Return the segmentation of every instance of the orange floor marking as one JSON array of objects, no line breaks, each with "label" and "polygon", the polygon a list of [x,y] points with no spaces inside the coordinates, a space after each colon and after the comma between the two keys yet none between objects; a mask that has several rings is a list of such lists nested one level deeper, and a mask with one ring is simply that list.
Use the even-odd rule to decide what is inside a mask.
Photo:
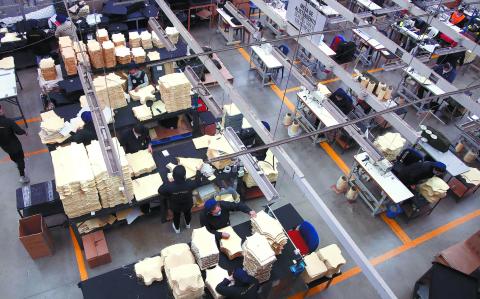
[{"label": "orange floor marking", "polygon": [[82,252],[79,245],[72,228],[70,227],[69,226],[70,237],[71,235],[72,242],[74,249],[77,265],[80,276],[81,281],[85,281],[88,277],[88,273],[86,269],[85,263]]},{"label": "orange floor marking", "polygon": [[32,117],[34,118],[26,119],[25,121],[22,119],[15,122],[19,125],[22,125],[26,123],[30,123],[41,122],[41,118],[39,117]]},{"label": "orange floor marking", "polygon": [[295,111],[295,106],[288,98],[285,94],[284,91],[280,90],[280,89],[277,85],[273,84],[269,86],[281,101],[282,100],[287,107],[290,111]]},{"label": "orange floor marking", "polygon": [[344,174],[348,174],[350,173],[350,169],[347,165],[335,151],[327,142],[321,142],[320,145],[322,148],[330,157],[336,164]]},{"label": "orange floor marking", "polygon": [[[46,153],[48,153],[48,149],[46,148],[43,149],[31,152],[25,152],[24,155],[26,157],[30,157],[41,154]],[[4,163],[9,161],[11,160],[9,156],[7,156],[0,160],[0,163]]]},{"label": "orange floor marking", "polygon": [[382,213],[380,216],[381,218],[390,228],[404,244],[408,244],[412,241],[408,235],[406,233],[395,220],[387,217],[385,213]]}]

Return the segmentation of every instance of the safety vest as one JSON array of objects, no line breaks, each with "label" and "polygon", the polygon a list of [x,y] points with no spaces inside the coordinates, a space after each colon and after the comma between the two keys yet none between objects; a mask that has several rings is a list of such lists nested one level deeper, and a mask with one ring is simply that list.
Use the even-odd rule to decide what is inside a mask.
[{"label": "safety vest", "polygon": [[456,25],[465,19],[465,15],[462,13],[460,13],[456,11],[454,12],[453,12],[450,18],[450,22],[454,25]]}]

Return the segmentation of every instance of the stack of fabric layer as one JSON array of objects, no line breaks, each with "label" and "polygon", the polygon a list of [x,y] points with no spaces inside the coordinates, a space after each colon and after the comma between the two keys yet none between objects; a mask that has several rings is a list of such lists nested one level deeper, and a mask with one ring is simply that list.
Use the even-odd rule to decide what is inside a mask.
[{"label": "stack of fabric layer", "polygon": [[301,276],[305,283],[309,283],[322,277],[325,276],[328,270],[325,264],[318,256],[316,252],[313,252],[304,257],[305,266],[305,270],[301,275]]},{"label": "stack of fabric layer", "polygon": [[140,35],[136,31],[134,32],[129,32],[129,44],[130,48],[142,47],[141,46],[141,42]]},{"label": "stack of fabric layer", "polygon": [[399,133],[395,133],[389,132],[384,135],[377,137],[375,141],[374,140],[374,145],[379,149],[387,160],[391,161],[395,160],[398,155],[400,154],[406,143],[406,140]]},{"label": "stack of fabric layer", "polygon": [[[277,168],[278,161],[274,156],[270,149],[267,152],[266,156],[265,161],[258,161],[258,165],[270,182],[276,182],[278,178],[278,166]],[[253,187],[258,185],[257,184],[251,175],[246,171],[244,177],[243,175],[243,180],[248,188],[249,188]]]},{"label": "stack of fabric layer", "polygon": [[189,179],[195,177],[198,168],[199,169],[202,165],[204,160],[195,158],[189,158],[177,157],[178,164],[184,166],[186,170],[186,178]]},{"label": "stack of fabric layer", "polygon": [[163,266],[163,261],[161,256],[154,256],[156,257],[146,258],[138,262],[134,265],[134,269],[137,277],[143,280],[144,284],[148,286],[152,284],[155,281],[159,281],[159,282],[163,280],[162,270]]},{"label": "stack of fabric layer", "polygon": [[167,35],[169,39],[173,44],[177,44],[178,43],[179,35],[179,31],[174,27],[167,27],[165,30],[165,32]]},{"label": "stack of fabric layer", "polygon": [[59,132],[64,128],[65,124],[64,119],[59,117],[53,110],[47,112],[41,113],[42,123],[41,121],[39,136],[43,144],[60,143],[66,140],[70,135],[68,134],[64,135]]},{"label": "stack of fabric layer", "polygon": [[[223,135],[218,134],[214,136],[214,137],[210,139],[207,151],[207,157],[210,159],[222,156],[223,155],[230,154],[234,153],[234,151],[228,142]],[[219,169],[223,169],[233,162],[229,159],[225,159],[227,160],[222,160],[211,163],[215,168]]]},{"label": "stack of fabric layer", "polygon": [[89,57],[86,53],[78,53],[76,54],[77,62],[79,65],[82,64],[88,67],[90,66],[90,62]]},{"label": "stack of fabric layer", "polygon": [[73,75],[77,74],[77,64],[76,55],[72,47],[66,47],[61,50],[63,62],[64,60],[65,69],[68,75]]},{"label": "stack of fabric layer", "polygon": [[155,88],[153,85],[149,85],[144,87],[137,90],[137,91],[133,89],[129,92],[129,96],[130,94],[132,100],[139,101],[142,103],[140,104],[145,104],[147,100],[155,100]]},{"label": "stack of fabric layer", "polygon": [[438,177],[435,176],[422,183],[418,186],[418,190],[425,199],[431,203],[435,203],[439,200],[446,197],[449,186],[445,181]]},{"label": "stack of fabric layer", "polygon": [[104,66],[104,62],[102,49],[100,43],[94,40],[88,40],[87,44],[88,52],[90,59],[90,60],[92,67],[97,68],[103,68]]},{"label": "stack of fabric layer", "polygon": [[206,276],[205,283],[207,288],[211,294],[214,299],[219,299],[224,298],[224,297],[216,292],[216,287],[225,279],[229,277],[229,276],[228,272],[224,269],[217,265],[215,268],[206,270]]},{"label": "stack of fabric layer", "polygon": [[40,61],[39,65],[43,79],[47,81],[54,80],[57,78],[57,74],[55,64],[53,59],[51,58],[45,58]]},{"label": "stack of fabric layer", "polygon": [[125,80],[120,77],[114,73],[110,73],[106,76],[98,76],[93,80],[94,86],[99,103],[102,110],[107,106],[113,109],[117,109],[128,105],[125,98],[124,89]]},{"label": "stack of fabric layer", "polygon": [[207,230],[205,226],[193,230],[192,234],[191,249],[199,266],[201,270],[206,270],[204,269],[210,268],[218,264],[219,260],[219,251],[216,244],[215,236]]},{"label": "stack of fabric layer", "polygon": [[109,40],[109,38],[108,31],[105,29],[98,29],[96,33],[96,38],[99,43],[102,43]]},{"label": "stack of fabric layer", "polygon": [[124,46],[126,46],[125,36],[121,33],[114,33],[116,34],[112,34],[112,42],[113,42],[115,47]]},{"label": "stack of fabric layer", "polygon": [[51,152],[53,166],[55,175],[56,187],[63,205],[65,213],[69,218],[73,218],[99,210],[102,208],[100,203],[93,172],[89,163],[85,163],[88,159],[87,152],[83,144],[72,143],[68,146],[63,147],[59,147],[54,151]]},{"label": "stack of fabric layer", "polygon": [[[90,163],[95,178],[97,190],[99,191],[101,202],[103,208],[108,208],[116,206],[116,205],[128,203],[133,197],[133,185],[131,177],[131,172],[123,149],[116,138],[111,138],[118,152],[122,168],[122,172],[125,185],[123,185],[121,177],[113,176],[109,176],[107,169],[99,142],[97,140],[93,140],[90,145],[86,146]],[[122,187],[126,188],[124,192],[120,191]],[[129,194],[129,198],[125,195]]]},{"label": "stack of fabric layer", "polygon": [[153,45],[157,48],[164,48],[165,46],[161,41],[158,36],[153,30],[152,33],[152,39]]},{"label": "stack of fabric layer", "polygon": [[277,255],[281,254],[284,247],[287,243],[288,239],[284,231],[282,226],[278,220],[270,216],[262,210],[258,213],[256,217],[251,218],[252,229],[252,233],[258,233],[264,236],[268,241],[272,249],[275,253]]},{"label": "stack of fabric layer", "polygon": [[461,173],[461,177],[469,184],[472,184],[476,186],[480,184],[480,171],[476,168],[470,168],[470,170],[462,174]]},{"label": "stack of fabric layer", "polygon": [[149,60],[149,61],[153,61],[160,60],[160,54],[156,51],[151,51],[149,52],[148,52],[147,56]]},{"label": "stack of fabric layer", "polygon": [[146,104],[138,106],[132,108],[134,115],[139,121],[145,121],[151,119],[152,119],[152,110],[153,112],[153,116],[157,116],[166,112],[164,103],[161,101],[155,101],[152,107],[151,108],[145,105]]},{"label": "stack of fabric layer", "polygon": [[140,35],[141,43],[142,47],[146,50],[151,49],[153,48],[152,39],[152,35],[147,31],[142,31]]},{"label": "stack of fabric layer", "polygon": [[244,259],[243,262],[244,269],[248,272],[249,275],[253,276],[261,283],[269,280],[272,267],[274,262],[276,261],[275,252],[272,250],[268,241],[265,237],[255,232],[252,236],[246,238],[246,239],[242,246]]},{"label": "stack of fabric layer", "polygon": [[115,47],[115,55],[119,64],[126,64],[130,63],[132,58],[131,55],[130,49],[124,46],[117,46],[119,47]]},{"label": "stack of fabric layer", "polygon": [[159,173],[156,173],[146,176],[133,180],[133,191],[137,202],[145,200],[153,197],[158,195],[158,190],[163,183],[163,182]]},{"label": "stack of fabric layer", "polygon": [[104,63],[106,68],[111,68],[116,66],[116,62],[115,49],[113,42],[109,41],[105,41],[102,43],[103,55]]},{"label": "stack of fabric layer", "polygon": [[79,54],[78,53],[86,52],[87,50],[87,48],[83,41],[81,41],[73,43],[73,48],[75,52],[75,53]]},{"label": "stack of fabric layer", "polygon": [[63,48],[68,47],[72,47],[73,45],[73,43],[70,37],[68,36],[62,36],[61,38],[60,36],[58,40],[59,46],[60,51]]},{"label": "stack of fabric layer", "polygon": [[227,127],[231,127],[237,132],[239,132],[242,128],[243,119],[243,115],[236,105],[232,103],[228,105],[224,105],[223,109],[224,113],[222,120],[222,127],[227,128]]},{"label": "stack of fabric layer", "polygon": [[190,92],[192,87],[187,77],[182,73],[173,73],[160,77],[158,81],[160,94],[168,112],[173,112],[190,108],[191,106],[191,99]]},{"label": "stack of fabric layer", "polygon": [[146,58],[146,53],[144,49],[140,47],[135,47],[137,48],[132,48],[132,50],[131,50],[134,62],[138,64],[143,63],[145,62]]},{"label": "stack of fabric layer", "polygon": [[340,272],[340,268],[346,263],[346,261],[343,256],[339,247],[335,244],[332,244],[320,249],[316,252],[321,261],[324,263],[327,268],[326,276],[331,276],[336,273]]},{"label": "stack of fabric layer", "polygon": [[145,149],[135,153],[127,154],[126,157],[132,173],[132,177],[137,177],[143,174],[151,172],[156,169],[156,165],[154,160],[151,154]]},{"label": "stack of fabric layer", "polygon": [[229,226],[219,230],[218,231],[223,233],[224,232],[229,234],[231,236],[227,239],[221,239],[220,242],[220,249],[222,253],[226,254],[230,261],[231,260],[232,260],[243,255],[243,250],[241,245],[242,241],[241,239],[236,233],[231,226]]}]

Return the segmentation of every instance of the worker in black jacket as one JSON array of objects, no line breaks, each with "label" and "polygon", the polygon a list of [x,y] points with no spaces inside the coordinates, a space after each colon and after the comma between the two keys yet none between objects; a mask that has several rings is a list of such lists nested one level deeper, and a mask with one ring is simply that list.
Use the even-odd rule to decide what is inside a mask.
[{"label": "worker in black jacket", "polygon": [[419,161],[408,165],[398,170],[392,169],[393,172],[401,182],[408,186],[412,188],[423,180],[431,178],[434,176],[438,176],[440,177],[444,175],[446,170],[446,165],[441,162],[423,161]]},{"label": "worker in black jacket", "polygon": [[169,206],[173,213],[173,220],[172,225],[174,230],[177,234],[180,233],[180,218],[182,213],[183,213],[185,220],[187,230],[190,228],[191,216],[191,210],[193,206],[192,191],[199,186],[202,180],[202,175],[198,169],[194,180],[186,180],[186,170],[184,166],[178,165],[173,170],[173,182],[166,183],[159,188],[158,191],[160,195],[167,198],[169,203]]},{"label": "worker in black jacket", "polygon": [[259,284],[258,280],[250,275],[244,270],[240,268],[236,268],[230,277],[225,279],[217,285],[215,289],[218,294],[225,296],[226,299],[254,299],[259,298],[258,294]]},{"label": "worker in black jacket", "polygon": [[81,118],[84,123],[84,124],[83,128],[79,130],[75,133],[72,133],[71,142],[81,143],[85,145],[89,145],[90,144],[92,140],[98,140],[97,136],[91,113],[90,111],[85,111],[81,114]]},{"label": "worker in black jacket", "polygon": [[204,207],[204,211],[201,213],[200,220],[201,225],[206,227],[211,233],[215,235],[216,240],[224,239],[228,239],[230,237],[228,233],[223,232],[223,233],[216,231],[230,225],[230,211],[241,211],[250,215],[250,217],[256,217],[256,212],[249,208],[248,206],[241,202],[238,203],[222,201],[217,201],[214,199],[210,199],[205,202]]},{"label": "worker in black jacket", "polygon": [[140,124],[138,124],[132,129],[130,129],[123,133],[120,139],[120,143],[124,148],[126,153],[134,153],[143,150],[147,149],[151,154],[152,150],[151,139],[147,128]]},{"label": "worker in black jacket", "polygon": [[353,100],[351,98],[342,88],[338,88],[335,92],[330,95],[329,98],[345,115],[348,115],[354,108],[353,104]]},{"label": "worker in black jacket", "polygon": [[0,147],[9,155],[11,160],[16,163],[19,171],[20,177],[20,182],[24,184],[28,183],[30,180],[25,174],[25,167],[24,154],[22,146],[17,136],[15,135],[25,135],[26,133],[21,127],[12,120],[6,117],[5,117],[3,108],[0,104]]}]

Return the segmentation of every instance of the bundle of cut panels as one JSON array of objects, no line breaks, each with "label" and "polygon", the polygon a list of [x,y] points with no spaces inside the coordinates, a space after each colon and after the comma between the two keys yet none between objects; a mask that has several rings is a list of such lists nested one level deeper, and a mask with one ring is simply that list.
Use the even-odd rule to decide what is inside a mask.
[{"label": "bundle of cut panels", "polygon": [[216,292],[216,287],[225,279],[229,277],[229,276],[228,272],[224,269],[217,265],[215,268],[206,270],[206,275],[205,284],[207,288],[211,294],[214,299],[220,299],[225,297],[221,295]]},{"label": "bundle of cut panels", "polygon": [[103,68],[104,66],[104,62],[102,49],[100,43],[94,40],[88,40],[87,44],[88,52],[90,59],[90,60],[92,67],[97,68]]},{"label": "bundle of cut panels", "polygon": [[382,153],[387,160],[391,161],[395,160],[398,155],[400,154],[406,143],[406,140],[400,135],[402,134],[389,132],[385,134],[376,138],[374,144]]},{"label": "bundle of cut panels", "polygon": [[418,186],[418,190],[423,197],[431,203],[435,203],[442,198],[446,197],[449,186],[445,181],[438,177],[434,176]]},{"label": "bundle of cut panels", "polygon": [[60,132],[63,128],[65,124],[64,119],[59,117],[53,110],[47,112],[41,113],[41,117],[42,121],[40,125],[40,129],[39,136],[43,144],[60,143],[66,140],[70,135],[64,136]]},{"label": "bundle of cut panels", "polygon": [[73,48],[75,52],[75,53],[79,54],[78,53],[86,52],[87,48],[83,41],[81,41],[73,43]]},{"label": "bundle of cut panels", "polygon": [[96,38],[99,43],[102,43],[109,40],[108,31],[105,29],[98,29],[96,33]]},{"label": "bundle of cut panels", "polygon": [[275,252],[272,250],[268,241],[265,237],[255,232],[252,236],[246,238],[246,239],[242,246],[244,259],[243,264],[244,269],[248,272],[249,275],[254,276],[261,283],[269,280],[273,263],[276,261]]},{"label": "bundle of cut panels", "polygon": [[140,35],[141,43],[142,47],[146,50],[148,49],[152,49],[153,48],[152,39],[152,35],[147,31],[142,31]]},{"label": "bundle of cut panels", "polygon": [[264,236],[268,241],[272,249],[275,253],[277,255],[281,254],[284,247],[287,243],[288,239],[284,231],[282,226],[278,220],[272,217],[263,211],[258,212],[256,217],[252,218],[251,217],[252,233],[258,233]]},{"label": "bundle of cut panels", "polygon": [[102,110],[107,106],[113,109],[117,109],[126,106],[127,104],[125,97],[124,88],[125,80],[120,77],[114,73],[110,73],[106,76],[100,76],[96,77],[93,81],[95,90],[100,106]]},{"label": "bundle of cut panels", "polygon": [[119,46],[115,48],[115,55],[118,63],[121,64],[128,64],[130,63],[132,58],[131,55],[130,49],[124,46]]},{"label": "bundle of cut panels", "polygon": [[121,33],[114,33],[116,34],[112,34],[112,42],[114,43],[115,47],[124,46],[126,46],[125,36]]},{"label": "bundle of cut panels", "polygon": [[62,56],[67,74],[69,75],[73,75],[77,74],[77,63],[76,56],[75,52],[72,47],[67,47],[62,49]]},{"label": "bundle of cut panels", "polygon": [[134,31],[135,32],[129,32],[129,47],[132,48],[141,47],[141,43],[140,34],[139,36],[138,32]]},{"label": "bundle of cut panels", "polygon": [[68,36],[61,36],[63,37],[59,37],[58,42],[59,40],[59,45],[60,51],[63,48],[68,47],[72,47],[72,41],[70,37]]},{"label": "bundle of cut panels", "polygon": [[179,31],[174,27],[167,27],[165,30],[166,33],[169,39],[173,44],[177,44],[178,43],[179,35]]},{"label": "bundle of cut panels", "polygon": [[238,257],[242,256],[243,252],[242,246],[241,245],[242,241],[240,237],[236,233],[231,226],[229,226],[219,230],[218,231],[222,233],[224,232],[229,234],[229,238],[227,239],[221,239],[220,242],[220,250],[230,259],[228,260],[232,260]]},{"label": "bundle of cut panels", "polygon": [[146,53],[144,49],[140,47],[135,47],[137,48],[132,48],[131,52],[133,57],[134,62],[138,64],[143,63],[145,62],[146,58]]},{"label": "bundle of cut panels", "polygon": [[205,226],[193,230],[192,235],[191,250],[201,270],[206,270],[204,269],[210,268],[218,264],[219,260],[219,251],[216,244],[215,236],[207,230]]},{"label": "bundle of cut panels", "polygon": [[158,81],[160,94],[162,99],[165,104],[167,112],[173,112],[190,108],[191,106],[191,99],[190,92],[192,87],[187,77],[182,73],[173,73],[160,77]]},{"label": "bundle of cut panels", "polygon": [[103,55],[104,63],[106,68],[111,68],[116,66],[116,62],[115,49],[113,42],[109,41],[106,41],[102,43]]},{"label": "bundle of cut panels", "polygon": [[39,65],[41,73],[42,76],[45,81],[54,80],[57,78],[57,74],[55,64],[53,59],[51,58],[45,58],[40,61]]},{"label": "bundle of cut panels", "polygon": [[154,160],[151,154],[146,150],[141,150],[135,153],[131,153],[126,155],[127,160],[129,165],[132,172],[132,177],[136,177],[146,173],[149,173],[156,169],[156,165]]},{"label": "bundle of cut panels", "polygon": [[157,48],[164,48],[165,46],[159,38],[157,34],[153,31],[152,32],[152,39],[153,45]]}]

